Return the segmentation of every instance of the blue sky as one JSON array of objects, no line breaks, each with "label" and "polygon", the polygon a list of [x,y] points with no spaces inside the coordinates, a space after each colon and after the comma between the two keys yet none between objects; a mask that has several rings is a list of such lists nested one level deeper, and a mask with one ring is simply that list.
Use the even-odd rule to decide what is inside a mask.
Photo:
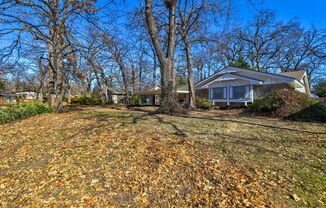
[{"label": "blue sky", "polygon": [[[279,19],[283,21],[287,21],[291,19],[296,17],[300,19],[303,25],[309,27],[312,23],[319,28],[326,28],[326,0],[253,0],[257,9],[271,9],[275,10]],[[247,21],[255,14],[256,10],[250,5],[248,0],[232,0],[232,3],[235,8],[233,15],[236,21],[243,22],[243,23]],[[139,0],[124,0],[128,8],[130,8],[138,4]]]},{"label": "blue sky", "polygon": [[[326,28],[326,0],[264,0],[262,5],[257,4],[256,7],[258,9],[262,8],[275,10],[279,19],[283,21],[287,21],[295,17],[299,18],[304,26],[310,26],[312,23],[319,28]],[[248,19],[255,13],[255,9],[249,5],[247,0],[238,0],[235,5],[239,11],[239,15],[237,15],[237,19]]]}]

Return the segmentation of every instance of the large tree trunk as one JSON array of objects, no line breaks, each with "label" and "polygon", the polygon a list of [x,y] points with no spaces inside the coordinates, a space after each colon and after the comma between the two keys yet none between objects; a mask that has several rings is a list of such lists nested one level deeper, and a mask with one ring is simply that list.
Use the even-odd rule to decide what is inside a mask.
[{"label": "large tree trunk", "polygon": [[42,63],[42,59],[40,58],[38,61],[39,75],[40,87],[39,85],[38,92],[38,98],[39,102],[43,102],[43,91],[45,79],[45,70],[47,69],[43,69]]},{"label": "large tree trunk", "polygon": [[152,84],[153,90],[156,86],[156,81],[157,77],[156,73],[157,63],[157,58],[154,50],[154,55],[153,59],[154,63],[153,64],[153,82]]},{"label": "large tree trunk", "polygon": [[[50,66],[48,67],[49,71],[49,79],[48,90],[49,92],[47,97],[47,101],[53,110],[55,106],[55,93],[56,71],[57,63],[56,65],[55,49],[53,43],[54,45],[54,38],[51,38],[50,42],[48,43],[49,59],[49,64]],[[54,36],[52,29],[50,32],[50,37],[53,36]]]},{"label": "large tree trunk", "polygon": [[195,109],[196,107],[195,89],[193,78],[193,72],[192,61],[190,47],[189,43],[186,36],[185,38],[184,36],[184,41],[186,48],[185,47],[186,51],[187,66],[188,70],[188,81],[189,99],[189,109]]},{"label": "large tree trunk", "polygon": [[98,70],[96,68],[95,73],[95,75],[97,83],[99,88],[101,101],[102,105],[104,105],[106,100],[106,99],[105,95],[102,81],[99,76],[98,74]]},{"label": "large tree trunk", "polygon": [[129,86],[128,81],[127,70],[122,60],[119,56],[116,55],[116,60],[120,68],[122,74],[124,89],[126,96],[126,104],[129,104]]},{"label": "large tree trunk", "polygon": [[136,71],[134,66],[132,66],[132,70],[131,83],[131,95],[133,96],[136,91]]},{"label": "large tree trunk", "polygon": [[67,94],[67,101],[70,106],[71,104],[71,87],[70,83],[66,84],[68,85]]},{"label": "large tree trunk", "polygon": [[[57,43],[57,49],[58,47],[57,54],[58,57],[57,62],[56,84],[55,103],[55,107],[54,105],[55,112],[59,113],[63,112],[63,106],[62,102],[63,94],[63,79],[64,73],[63,75],[64,67],[63,57],[64,43],[64,25],[60,25],[59,30],[58,32],[57,30],[57,39],[56,37]],[[64,24],[66,23],[61,23]]]},{"label": "large tree trunk", "polygon": [[164,1],[165,4],[169,11],[169,20],[168,41],[167,52],[165,56],[159,40],[158,35],[157,28],[153,14],[152,7],[152,0],[146,0],[146,8],[145,10],[146,22],[155,51],[160,64],[161,78],[161,97],[162,99],[160,108],[160,112],[169,114],[181,111],[181,108],[176,98],[175,83],[174,60],[175,43],[176,27],[175,17],[176,5],[176,0]]},{"label": "large tree trunk", "polygon": [[109,100],[108,95],[108,81],[105,77],[105,74],[104,69],[100,64],[99,66],[100,74],[102,83],[103,91],[105,99],[105,101],[108,101]]}]

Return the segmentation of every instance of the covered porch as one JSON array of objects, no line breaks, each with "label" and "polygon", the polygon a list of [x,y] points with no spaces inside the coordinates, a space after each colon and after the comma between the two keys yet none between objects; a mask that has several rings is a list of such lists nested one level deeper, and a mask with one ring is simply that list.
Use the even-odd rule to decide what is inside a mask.
[{"label": "covered porch", "polygon": [[[157,87],[152,90],[142,91],[137,93],[141,98],[141,105],[160,105],[161,99],[160,94],[161,96],[161,89],[158,87]],[[189,92],[186,86],[182,86],[177,88],[177,98],[179,103],[187,102],[189,98]]]},{"label": "covered porch", "polygon": [[208,93],[207,97],[214,105],[218,103],[224,103],[228,106],[233,103],[242,103],[245,105],[254,101],[254,85],[261,85],[262,81],[233,74],[225,74],[220,77],[206,84],[197,90],[201,91],[206,90],[206,93]]}]

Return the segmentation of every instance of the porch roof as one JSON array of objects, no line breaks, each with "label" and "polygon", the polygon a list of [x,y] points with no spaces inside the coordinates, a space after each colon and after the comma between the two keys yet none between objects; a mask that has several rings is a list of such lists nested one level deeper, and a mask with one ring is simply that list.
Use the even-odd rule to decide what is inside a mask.
[{"label": "porch roof", "polygon": [[[136,93],[139,95],[160,95],[161,93],[161,89],[160,87],[156,87],[156,88],[149,90],[143,91]],[[177,94],[189,94],[188,87],[187,85],[184,85],[177,87]]]}]

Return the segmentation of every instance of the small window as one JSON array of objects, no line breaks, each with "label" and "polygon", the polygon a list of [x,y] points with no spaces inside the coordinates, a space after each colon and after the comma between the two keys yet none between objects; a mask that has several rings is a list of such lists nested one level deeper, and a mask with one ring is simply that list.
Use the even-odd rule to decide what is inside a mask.
[{"label": "small window", "polygon": [[217,88],[213,88],[212,90],[212,94],[211,98],[214,99],[225,99],[226,97],[226,92],[225,94],[226,87],[219,87]]},{"label": "small window", "polygon": [[243,99],[245,98],[246,90],[246,86],[234,86],[233,89],[233,98],[236,99]]}]

